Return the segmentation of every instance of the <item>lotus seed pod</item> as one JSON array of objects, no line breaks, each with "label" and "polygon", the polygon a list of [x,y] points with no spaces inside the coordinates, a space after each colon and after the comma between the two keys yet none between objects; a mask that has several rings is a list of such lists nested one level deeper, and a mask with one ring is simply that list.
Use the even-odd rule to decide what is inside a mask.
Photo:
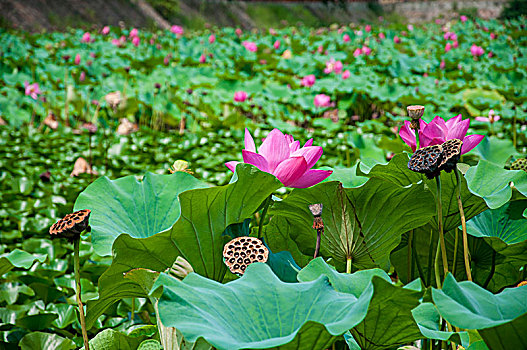
[{"label": "lotus seed pod", "polygon": [[419,120],[423,116],[425,107],[420,105],[411,105],[413,106],[408,106],[407,109],[408,114],[411,119],[411,121],[410,128],[414,130],[419,130],[420,129],[420,125]]},{"label": "lotus seed pod", "polygon": [[226,244],[223,251],[224,262],[231,272],[240,276],[243,275],[248,265],[257,262],[261,262],[265,263],[267,261],[269,252],[267,248],[260,239],[257,238],[244,236],[235,238]]},{"label": "lotus seed pod", "polygon": [[71,241],[79,237],[82,232],[89,229],[89,218],[91,211],[88,209],[83,209],[67,215],[54,224],[50,227],[49,232],[52,237],[66,238]]},{"label": "lotus seed pod", "polygon": [[511,170],[522,170],[527,172],[527,159],[525,158],[520,158],[518,159],[512,163],[511,168]]}]

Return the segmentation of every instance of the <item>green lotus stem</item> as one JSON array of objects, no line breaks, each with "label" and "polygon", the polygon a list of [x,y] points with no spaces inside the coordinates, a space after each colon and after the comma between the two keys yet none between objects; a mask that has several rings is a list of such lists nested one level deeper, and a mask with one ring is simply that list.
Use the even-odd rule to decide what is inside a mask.
[{"label": "green lotus stem", "polygon": [[496,252],[497,251],[493,250],[492,255],[491,266],[491,270],[488,276],[483,285],[484,288],[488,288],[487,287],[491,280],[495,272],[496,258]]},{"label": "green lotus stem", "polygon": [[271,195],[265,200],[261,218],[260,219],[258,233],[258,238],[261,239],[262,237],[262,231],[264,223],[269,206],[272,200],[272,195]]},{"label": "green lotus stem", "polygon": [[446,247],[444,237],[443,227],[442,212],[441,189],[441,184],[440,175],[436,176],[437,194],[437,202],[438,222],[439,240],[441,249],[442,261],[443,263],[444,277],[446,277],[448,270],[448,264],[446,252]]},{"label": "green lotus stem", "polygon": [[84,349],[89,350],[89,342],[87,332],[85,319],[84,310],[81,298],[80,268],[80,259],[79,255],[80,247],[80,242],[81,238],[79,234],[79,237],[75,238],[74,243],[74,271],[76,286],[76,297],[78,305],[79,311],[79,316],[82,330],[82,334],[84,343]]},{"label": "green lotus stem", "polygon": [[465,268],[468,280],[472,282],[472,277],[471,273],[469,257],[468,238],[467,234],[466,221],[462,202],[461,195],[461,177],[459,171],[456,166],[454,170],[458,186],[457,187],[457,201],[461,220],[463,236],[463,240],[464,260]]},{"label": "green lotus stem", "polygon": [[131,319],[133,322],[135,310],[135,298],[132,297],[131,304]]},{"label": "green lotus stem", "polygon": [[351,261],[352,263],[351,257],[347,257],[346,262],[346,273],[351,273],[351,265],[352,267]]},{"label": "green lotus stem", "polygon": [[418,135],[419,130],[418,129],[414,129],[416,140],[416,150],[420,148],[419,141],[419,133]]},{"label": "green lotus stem", "polygon": [[441,281],[439,269],[439,265],[440,245],[440,241],[439,239],[437,244],[436,251],[434,266],[435,276],[436,283],[436,286],[438,289],[441,288]]},{"label": "green lotus stem", "polygon": [[455,230],[455,239],[454,248],[453,259],[453,263],[452,274],[455,276],[457,261],[457,255],[459,236],[459,231],[457,227]]}]

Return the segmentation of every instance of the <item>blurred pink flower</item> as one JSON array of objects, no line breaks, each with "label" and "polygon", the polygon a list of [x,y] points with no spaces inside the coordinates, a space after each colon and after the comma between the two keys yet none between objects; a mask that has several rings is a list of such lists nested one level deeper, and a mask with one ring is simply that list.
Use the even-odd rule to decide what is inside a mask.
[{"label": "blurred pink flower", "polygon": [[[450,139],[458,139],[464,142],[461,149],[461,154],[465,154],[477,146],[485,136],[483,135],[466,135],[470,124],[470,119],[462,120],[461,114],[446,121],[437,115],[429,124],[420,119],[420,127],[419,134],[420,148],[432,145],[441,144]],[[407,145],[411,147],[412,151],[416,151],[416,139],[414,130],[410,128],[410,121],[406,120],[400,130],[399,135]]]},{"label": "blurred pink flower", "polygon": [[362,48],[358,48],[354,50],[353,55],[355,57],[357,57],[361,55],[362,53]]},{"label": "blurred pink flower", "polygon": [[[250,133],[247,128],[245,131],[245,149],[242,150],[243,162],[248,164],[252,164],[262,171],[267,172],[277,177],[285,187],[300,188],[307,188],[319,183],[331,175],[332,171],[311,169],[320,158],[323,153],[322,147],[318,146],[313,146],[313,139],[308,140],[301,149],[300,143],[294,139],[291,135],[284,135],[280,130],[275,129],[270,132],[259,147],[257,153],[255,143]],[[237,161],[231,161],[224,164],[234,173],[237,164],[242,163]]]},{"label": "blurred pink flower", "polygon": [[412,24],[408,24],[407,27],[407,28],[409,31],[413,31],[414,30],[414,26]]},{"label": "blurred pink flower", "polygon": [[80,54],[76,54],[74,61],[75,66],[76,65],[79,65],[81,61],[81,57]]},{"label": "blurred pink flower", "polygon": [[319,94],[315,96],[314,101],[314,105],[317,107],[329,107],[331,103],[330,97],[324,94]]},{"label": "blurred pink flower", "polygon": [[273,45],[273,46],[275,49],[279,49],[281,44],[280,40],[276,40]]},{"label": "blurred pink flower", "polygon": [[447,32],[444,34],[444,38],[445,40],[449,40],[456,41],[457,39],[457,35],[453,32]]},{"label": "blurred pink flower", "polygon": [[201,63],[205,63],[206,62],[206,58],[205,54],[202,54],[199,59],[200,64]]},{"label": "blurred pink flower", "polygon": [[239,102],[244,102],[247,98],[248,96],[246,92],[244,91],[236,91],[234,94],[234,101]]},{"label": "blurred pink flower", "polygon": [[275,36],[273,35],[277,35],[277,33],[275,29],[271,28],[269,28],[269,34]]},{"label": "blurred pink flower", "polygon": [[369,33],[370,31],[371,33],[372,27],[372,26],[368,24],[368,25],[365,26],[365,31]]},{"label": "blurred pink flower", "polygon": [[83,71],[80,73],[79,79],[82,83],[84,81],[86,77],[86,73]]},{"label": "blurred pink flower", "polygon": [[454,48],[458,48],[459,44],[458,41],[454,41],[452,45]]},{"label": "blurred pink flower", "polygon": [[109,34],[110,30],[110,27],[108,26],[104,26],[101,32],[104,36],[105,35]]},{"label": "blurred pink flower", "polygon": [[464,15],[461,15],[460,18],[461,22],[463,22],[463,23],[467,21],[468,19],[468,17]]},{"label": "blurred pink flower", "polygon": [[308,75],[302,78],[301,83],[300,83],[302,86],[309,87],[313,86],[315,83],[316,79],[315,75],[311,74],[312,75]]},{"label": "blurred pink flower", "polygon": [[343,39],[344,42],[349,42],[351,40],[349,35],[348,34],[344,34]]},{"label": "blurred pink flower", "polygon": [[116,46],[121,46],[121,41],[118,39],[112,39],[112,44]]},{"label": "blurred pink flower", "polygon": [[140,38],[138,36],[134,36],[132,39],[132,44],[137,47],[139,46],[140,42]]},{"label": "blurred pink flower", "polygon": [[443,59],[440,63],[440,69],[444,69],[446,65],[446,64],[444,60]]},{"label": "blurred pink flower", "polygon": [[476,57],[482,56],[484,53],[484,49],[481,47],[474,44],[471,47],[470,51],[473,56]]},{"label": "blurred pink flower", "polygon": [[368,47],[367,46],[363,46],[362,49],[363,54],[367,55],[367,56],[371,54],[372,50]]},{"label": "blurred pink flower", "polygon": [[242,30],[240,28],[236,28],[235,33],[237,36],[241,36],[242,34]]},{"label": "blurred pink flower", "polygon": [[488,55],[487,56],[488,58],[492,58],[494,55],[492,51],[489,51]]},{"label": "blurred pink flower", "polygon": [[130,37],[137,37],[138,35],[138,29],[134,28],[130,31],[129,36]]},{"label": "blurred pink flower", "polygon": [[24,82],[25,90],[25,95],[27,95],[34,99],[35,100],[37,100],[39,94],[41,94],[41,92],[39,88],[39,84],[37,83],[30,84],[26,81]]},{"label": "blurred pink flower", "polygon": [[395,44],[401,43],[401,39],[397,36],[394,36],[393,40]]},{"label": "blurred pink flower", "polygon": [[182,27],[178,25],[172,25],[170,29],[170,31],[178,36],[180,36],[184,34],[184,31]]},{"label": "blurred pink flower", "polygon": [[363,34],[364,33],[360,30],[356,30],[355,33],[357,36],[362,36]]},{"label": "blurred pink flower", "polygon": [[86,43],[92,42],[91,41],[91,34],[89,32],[85,32],[82,37],[81,42]]},{"label": "blurred pink flower", "polygon": [[248,41],[244,41],[242,44],[247,50],[253,52],[257,52],[257,48],[258,50],[256,43]]},{"label": "blurred pink flower", "polygon": [[211,34],[208,39],[209,43],[211,44],[215,42],[216,38],[217,37],[213,34]]},{"label": "blurred pink flower", "polygon": [[497,37],[498,36],[494,33],[490,33],[490,38],[491,40],[495,40]]},{"label": "blurred pink flower", "polygon": [[340,74],[342,71],[343,65],[341,61],[335,61],[333,58],[326,62],[326,69],[325,67],[324,72],[325,74],[329,74],[332,72],[334,72],[336,74]]},{"label": "blurred pink flower", "polygon": [[381,32],[381,33],[378,34],[379,39],[381,39],[381,40],[386,38],[385,34]]},{"label": "blurred pink flower", "polygon": [[317,49],[318,53],[322,53],[324,49],[322,45],[319,45]]},{"label": "blurred pink flower", "polygon": [[345,70],[342,75],[342,79],[348,79],[350,76],[350,72],[349,70]]},{"label": "blurred pink flower", "polygon": [[501,119],[502,118],[498,115],[495,115],[495,113],[493,109],[491,109],[488,114],[488,117],[476,117],[475,120],[484,122],[488,122],[492,124],[497,121]]},{"label": "blurred pink flower", "polygon": [[444,52],[448,52],[452,49],[452,45],[451,43],[447,43],[445,46],[444,50],[446,51]]}]

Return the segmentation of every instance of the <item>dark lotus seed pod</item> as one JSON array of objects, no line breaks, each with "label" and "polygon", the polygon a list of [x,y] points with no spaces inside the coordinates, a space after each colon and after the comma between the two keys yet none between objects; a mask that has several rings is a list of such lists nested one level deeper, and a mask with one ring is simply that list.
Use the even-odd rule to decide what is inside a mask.
[{"label": "dark lotus seed pod", "polygon": [[89,218],[91,211],[88,209],[83,209],[67,215],[51,226],[49,232],[52,237],[66,238],[71,241],[79,237],[82,232],[89,229]]},{"label": "dark lotus seed pod", "polygon": [[232,273],[239,275],[243,275],[248,265],[249,265],[255,262],[267,262],[269,251],[265,246],[258,238],[250,237],[238,237],[225,244],[223,254],[224,262]]}]

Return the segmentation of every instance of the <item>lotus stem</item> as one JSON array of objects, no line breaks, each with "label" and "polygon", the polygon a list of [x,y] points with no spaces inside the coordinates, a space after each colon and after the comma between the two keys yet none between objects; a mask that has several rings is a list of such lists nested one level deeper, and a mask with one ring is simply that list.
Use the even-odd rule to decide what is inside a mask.
[{"label": "lotus stem", "polygon": [[261,218],[259,224],[258,234],[258,238],[261,239],[262,237],[262,231],[264,223],[269,206],[272,200],[272,195],[271,195],[265,200]]},{"label": "lotus stem", "polygon": [[347,257],[346,262],[346,273],[351,273],[351,257]]},{"label": "lotus stem", "polygon": [[317,229],[317,237],[315,250],[314,254],[314,258],[316,258],[319,253],[320,250],[321,236],[324,229],[323,228],[321,229]]},{"label": "lotus stem", "polygon": [[453,264],[452,273],[455,277],[456,268],[457,264],[457,254],[459,238],[459,230],[457,227],[455,230],[455,240],[454,247],[453,260]]},{"label": "lotus stem", "polygon": [[69,126],[69,108],[68,93],[67,84],[68,72],[68,68],[66,67],[65,75],[64,79],[65,99],[64,114],[65,112],[64,120],[65,118],[65,125],[68,126]]},{"label": "lotus stem", "polygon": [[464,260],[465,268],[468,280],[472,282],[472,277],[471,273],[469,257],[468,239],[467,234],[466,221],[462,202],[461,195],[461,177],[459,171],[456,166],[454,170],[456,178],[458,184],[457,189],[457,199],[460,216],[461,220],[463,236],[463,240]]},{"label": "lotus stem", "polygon": [[428,256],[427,275],[426,284],[427,286],[431,286],[432,283],[431,278],[432,278],[431,275],[433,259],[433,233],[432,228],[430,234],[429,249]]},{"label": "lotus stem", "polygon": [[435,278],[436,282],[436,286],[439,290],[441,287],[441,281],[439,269],[439,262],[440,248],[440,244],[439,239],[437,244],[436,251],[436,252],[434,264]]},{"label": "lotus stem", "polygon": [[136,298],[132,297],[131,304],[131,318],[132,322],[133,322],[135,310],[135,299]]},{"label": "lotus stem", "polygon": [[85,319],[84,310],[81,298],[80,268],[80,259],[79,255],[80,247],[80,242],[81,238],[79,234],[79,237],[75,238],[74,243],[74,271],[76,286],[76,297],[78,305],[79,311],[79,316],[82,330],[82,334],[84,343],[84,349],[89,350],[89,342],[86,328],[86,324]]},{"label": "lotus stem", "polygon": [[516,128],[517,114],[517,109],[515,105],[515,113],[513,117],[512,125],[513,133],[513,142],[514,148],[516,148],[517,142],[517,132]]},{"label": "lotus stem", "polygon": [[419,142],[419,131],[420,130],[416,129],[413,131],[415,132],[416,142],[416,149],[417,151],[420,147]]},{"label": "lotus stem", "polygon": [[446,252],[446,247],[444,237],[443,227],[442,212],[441,188],[441,183],[440,176],[439,174],[436,178],[437,192],[437,203],[438,223],[439,239],[441,250],[442,259],[443,265],[444,277],[446,277],[448,270],[448,264]]}]

